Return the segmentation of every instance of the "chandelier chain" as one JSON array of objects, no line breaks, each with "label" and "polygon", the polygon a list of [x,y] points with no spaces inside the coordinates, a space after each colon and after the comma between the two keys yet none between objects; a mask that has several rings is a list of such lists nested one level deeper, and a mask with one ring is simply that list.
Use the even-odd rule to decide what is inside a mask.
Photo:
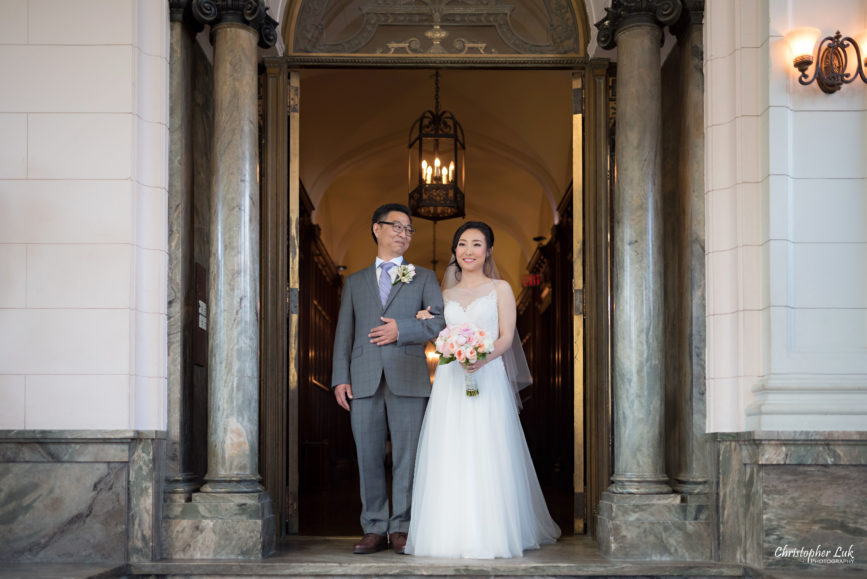
[{"label": "chandelier chain", "polygon": [[438,117],[440,111],[439,90],[439,72],[438,68],[435,72],[435,112]]}]

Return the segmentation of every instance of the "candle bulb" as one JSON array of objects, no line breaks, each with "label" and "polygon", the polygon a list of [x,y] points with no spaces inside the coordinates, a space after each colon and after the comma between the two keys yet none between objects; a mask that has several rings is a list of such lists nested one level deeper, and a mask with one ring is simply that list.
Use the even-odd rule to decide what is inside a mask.
[{"label": "candle bulb", "polygon": [[430,184],[432,179],[432,168],[431,166],[427,166],[426,170],[426,174],[425,176],[427,185],[428,184]]},{"label": "candle bulb", "polygon": [[442,182],[444,183],[448,183],[448,170],[446,167],[442,167]]},{"label": "candle bulb", "polygon": [[452,182],[454,179],[454,172],[455,166],[454,161],[451,161],[449,165],[448,178],[449,182]]},{"label": "candle bulb", "polygon": [[425,176],[427,172],[427,168],[428,166],[427,161],[423,159],[421,163],[422,175]]},{"label": "candle bulb", "polygon": [[441,164],[440,160],[437,156],[436,158],[435,156],[434,165],[436,169],[438,173],[439,172],[439,168]]}]

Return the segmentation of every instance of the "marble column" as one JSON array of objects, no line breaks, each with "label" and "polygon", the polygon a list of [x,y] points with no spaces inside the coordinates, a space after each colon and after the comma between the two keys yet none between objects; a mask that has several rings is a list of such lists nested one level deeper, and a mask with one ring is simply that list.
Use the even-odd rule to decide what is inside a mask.
[{"label": "marble column", "polygon": [[258,158],[258,46],[272,46],[276,40],[276,22],[267,15],[264,0],[192,0],[193,13],[200,22],[212,26],[214,101],[208,300],[209,349],[208,354],[208,445],[206,482],[188,504],[168,505],[167,512],[172,521],[165,530],[165,553],[172,558],[261,558],[274,550],[275,526],[270,498],[260,483],[258,468],[259,440],[259,268],[260,260]]},{"label": "marble column", "polygon": [[[259,291],[259,197],[257,167],[258,160],[257,59],[258,32],[240,19],[243,15],[224,6],[221,13],[211,14],[214,51],[214,117],[212,195],[210,219],[209,302],[209,373],[208,468],[202,493],[256,493],[262,491],[258,471],[259,330],[258,313]],[[201,6],[215,3],[199,2]]]},{"label": "marble column", "polygon": [[612,337],[615,464],[610,493],[659,494],[671,492],[664,466],[664,372],[661,150],[661,92],[660,51],[662,30],[653,12],[627,12],[619,21],[612,40],[618,50],[616,97],[617,115],[615,185],[613,196],[612,255],[612,281],[614,300]]},{"label": "marble column", "polygon": [[617,47],[615,177],[612,205],[611,257],[613,305],[612,322],[612,381],[614,416],[614,473],[609,487],[600,500],[596,534],[601,553],[614,559],[674,560],[699,560],[710,558],[711,521],[708,507],[684,502],[681,495],[673,493],[665,469],[665,358],[662,199],[662,96],[660,51],[663,26],[677,23],[683,9],[680,0],[613,0],[604,20],[597,23],[599,44],[604,48]]},{"label": "marble column", "polygon": [[170,80],[169,123],[170,127],[168,192],[169,208],[168,337],[167,365],[168,377],[166,491],[169,500],[187,500],[197,485],[190,467],[192,372],[191,348],[194,319],[193,196],[192,103],[192,64],[193,35],[202,28],[193,20],[189,0],[170,0]]},{"label": "marble column", "polygon": [[708,446],[706,433],[706,385],[705,362],[706,328],[704,146],[704,122],[703,33],[702,29],[704,0],[685,0],[684,5],[688,11],[678,31],[678,42],[680,46],[681,122],[679,153],[679,197],[683,205],[682,264],[678,293],[686,299],[683,321],[686,338],[683,351],[677,354],[682,357],[683,380],[678,391],[678,413],[680,417],[679,468],[674,477],[676,491],[686,495],[704,494],[708,492]]}]

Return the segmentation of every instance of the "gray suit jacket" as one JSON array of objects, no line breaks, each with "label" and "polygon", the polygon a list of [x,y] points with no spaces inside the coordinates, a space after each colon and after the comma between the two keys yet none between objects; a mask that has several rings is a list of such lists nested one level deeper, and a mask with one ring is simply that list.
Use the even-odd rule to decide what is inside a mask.
[{"label": "gray suit jacket", "polygon": [[[415,265],[416,276],[408,283],[397,282],[393,285],[384,308],[380,301],[375,264],[347,277],[344,285],[336,330],[333,356],[332,387],[345,383],[351,384],[354,398],[371,397],[376,391],[383,373],[392,392],[404,396],[427,397],[430,393],[429,373],[423,345],[436,337],[445,326],[441,288],[433,271]],[[371,343],[368,334],[371,329],[382,324],[381,316],[395,318],[399,332],[398,342],[379,347]],[[435,318],[428,320],[416,320],[416,312],[429,306]]]}]

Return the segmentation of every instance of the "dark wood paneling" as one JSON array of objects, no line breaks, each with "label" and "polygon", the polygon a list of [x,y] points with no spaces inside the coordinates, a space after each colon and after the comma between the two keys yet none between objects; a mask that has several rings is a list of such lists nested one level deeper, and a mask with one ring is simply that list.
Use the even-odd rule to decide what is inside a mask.
[{"label": "dark wood paneling", "polygon": [[300,442],[299,489],[300,533],[310,535],[355,535],[359,530],[358,517],[361,509],[355,450],[348,413],[338,406],[331,391],[332,357],[342,278],[321,241],[319,227],[311,222],[313,207],[302,187],[300,199],[299,310],[299,432]]},{"label": "dark wood paneling", "polygon": [[572,311],[573,305],[572,282],[572,192],[570,187],[558,209],[560,217],[547,244],[538,247],[528,266],[528,271],[539,284],[526,287],[518,298],[518,329],[521,336],[534,382],[522,392],[523,407],[521,418],[531,455],[551,513],[564,532],[570,534],[574,526],[573,461],[574,427],[573,404],[573,344]]}]

